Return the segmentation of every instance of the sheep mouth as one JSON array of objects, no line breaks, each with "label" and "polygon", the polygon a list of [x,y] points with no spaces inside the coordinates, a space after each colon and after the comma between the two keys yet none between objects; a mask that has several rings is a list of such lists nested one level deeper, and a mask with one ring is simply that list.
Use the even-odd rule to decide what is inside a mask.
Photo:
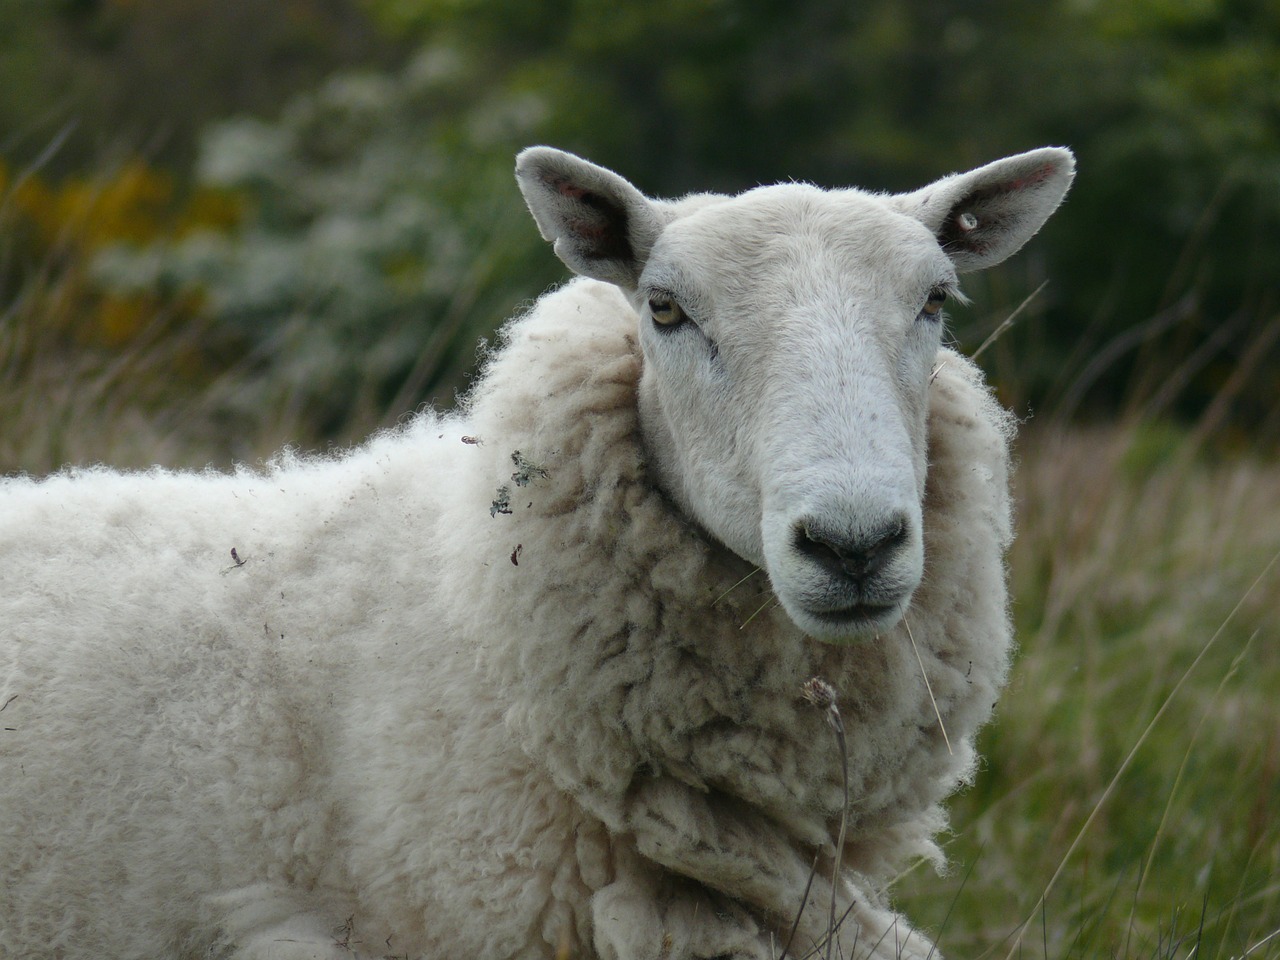
[{"label": "sheep mouth", "polygon": [[809,609],[804,612],[821,626],[820,639],[829,640],[866,635],[878,629],[890,627],[902,617],[902,603],[887,604],[858,603],[844,608],[824,610]]}]

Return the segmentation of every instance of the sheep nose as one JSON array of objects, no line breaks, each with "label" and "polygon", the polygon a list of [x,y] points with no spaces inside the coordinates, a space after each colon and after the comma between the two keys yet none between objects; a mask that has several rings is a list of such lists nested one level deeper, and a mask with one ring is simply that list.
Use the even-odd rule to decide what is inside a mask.
[{"label": "sheep nose", "polygon": [[854,534],[834,531],[817,520],[802,520],[796,524],[795,546],[798,551],[821,566],[834,576],[847,578],[860,583],[879,573],[893,558],[908,539],[908,524],[905,516],[897,515],[870,533]]}]

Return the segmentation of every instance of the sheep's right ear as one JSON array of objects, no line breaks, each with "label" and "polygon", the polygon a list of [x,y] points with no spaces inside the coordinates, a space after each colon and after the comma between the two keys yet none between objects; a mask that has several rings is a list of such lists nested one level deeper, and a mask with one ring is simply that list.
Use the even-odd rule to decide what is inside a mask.
[{"label": "sheep's right ear", "polygon": [[664,224],[653,204],[629,182],[614,173],[567,152],[547,147],[531,147],[521,152],[517,158],[516,175],[519,187],[544,239],[552,242],[555,253],[570,269],[581,275],[613,283],[627,290],[635,290],[646,259]]}]

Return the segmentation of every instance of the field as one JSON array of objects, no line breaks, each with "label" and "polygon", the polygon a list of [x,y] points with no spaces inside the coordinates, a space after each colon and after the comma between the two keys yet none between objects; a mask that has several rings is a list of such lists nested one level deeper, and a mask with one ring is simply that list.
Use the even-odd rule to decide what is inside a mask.
[{"label": "field", "polygon": [[914,920],[936,931],[947,956],[1055,958],[1280,957],[1280,650],[1275,633],[1280,577],[1280,465],[1247,455],[1213,455],[1189,435],[1135,423],[1099,429],[1027,428],[1020,446],[1018,537],[1011,556],[1014,615],[1021,648],[1011,684],[982,740],[986,762],[974,786],[953,801],[952,875],[940,881],[918,870],[901,881],[898,897]]}]

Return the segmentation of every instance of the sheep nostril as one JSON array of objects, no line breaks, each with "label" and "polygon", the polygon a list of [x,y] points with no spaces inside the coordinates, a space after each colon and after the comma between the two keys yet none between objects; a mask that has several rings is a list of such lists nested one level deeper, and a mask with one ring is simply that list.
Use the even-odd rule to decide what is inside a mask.
[{"label": "sheep nostril", "polygon": [[841,550],[832,539],[816,531],[807,524],[801,523],[796,527],[794,543],[795,549],[800,553],[821,565],[830,569],[840,568],[844,560]]},{"label": "sheep nostril", "polygon": [[812,521],[801,521],[796,525],[795,546],[797,551],[825,568],[834,575],[841,575],[857,580],[863,580],[880,572],[905,544],[908,538],[908,528],[905,519],[898,517],[870,535],[857,536],[835,533]]}]

